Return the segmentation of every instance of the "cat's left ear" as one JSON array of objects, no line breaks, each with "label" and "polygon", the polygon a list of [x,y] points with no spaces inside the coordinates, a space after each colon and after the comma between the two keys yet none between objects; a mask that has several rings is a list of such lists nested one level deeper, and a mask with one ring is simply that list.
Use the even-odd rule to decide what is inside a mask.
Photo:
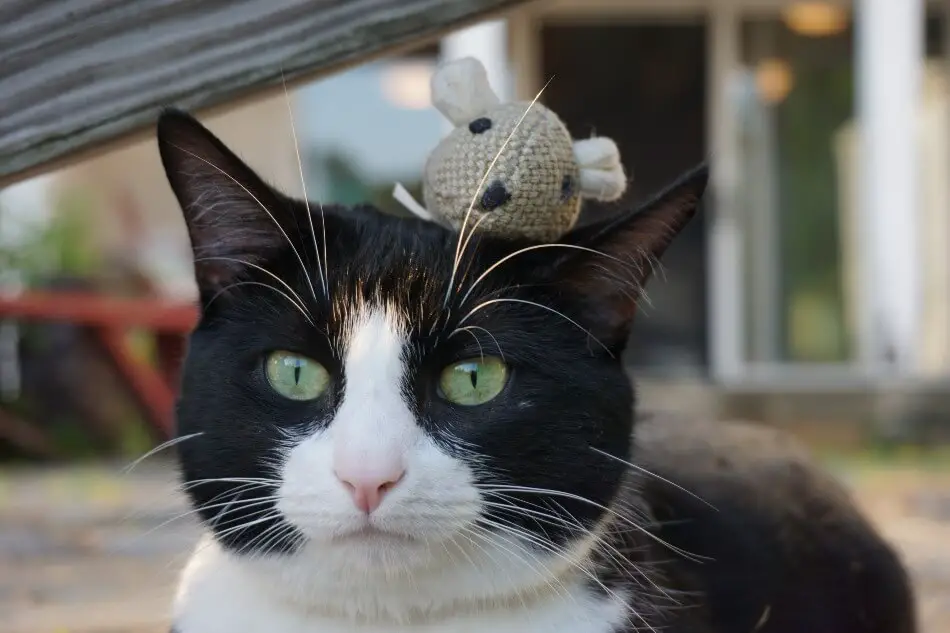
[{"label": "cat's left ear", "polygon": [[687,173],[656,197],[632,212],[572,231],[561,242],[583,248],[563,257],[556,267],[558,279],[570,297],[576,299],[582,322],[596,338],[612,350],[622,348],[629,336],[638,302],[643,295],[643,289],[659,260],[669,245],[695,215],[708,182],[708,166],[704,164]]},{"label": "cat's left ear", "polygon": [[294,234],[295,220],[292,203],[270,186],[208,130],[188,114],[175,110],[166,110],[160,116],[157,127],[158,146],[167,178],[182,210],[189,234],[195,261],[196,282],[202,294],[212,294],[230,284],[251,266],[258,265],[288,245],[288,235]]}]

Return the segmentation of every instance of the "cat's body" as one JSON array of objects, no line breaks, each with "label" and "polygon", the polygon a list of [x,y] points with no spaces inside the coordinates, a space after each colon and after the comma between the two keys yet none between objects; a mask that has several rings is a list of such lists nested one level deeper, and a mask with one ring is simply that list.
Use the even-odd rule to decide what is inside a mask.
[{"label": "cat's body", "polygon": [[670,415],[643,416],[638,424],[635,462],[660,477],[645,478],[643,494],[657,523],[659,536],[677,547],[701,555],[705,560],[682,558],[675,564],[680,581],[700,591],[711,631],[737,631],[831,633],[914,633],[916,625],[915,606],[910,580],[896,554],[858,510],[846,490],[809,457],[806,451],[785,433],[750,423],[696,420]]},{"label": "cat's body", "polygon": [[[724,503],[743,493],[754,500],[757,480],[731,488],[714,476],[705,478],[663,453],[673,442],[637,441],[633,390],[620,361],[641,291],[655,261],[694,212],[706,182],[705,168],[693,171],[636,213],[574,231],[557,246],[485,237],[464,238],[433,224],[384,216],[373,209],[309,206],[276,193],[195,121],[171,112],[159,122],[162,161],[189,224],[203,315],[191,338],[177,411],[183,484],[209,533],[186,569],[174,610],[176,633],[406,633],[419,631],[515,633],[740,632],[752,612],[761,631],[792,633],[785,602],[774,619],[761,619],[762,604],[714,590],[720,577],[743,592],[737,573],[760,568],[750,555],[710,571],[689,559],[729,552],[729,545],[759,538],[765,551],[788,535],[772,529],[742,530],[760,519],[758,505],[738,504],[738,513],[708,513],[668,480]],[[895,559],[871,577],[897,603],[908,595],[903,571]],[[912,613],[881,629],[872,622],[840,633],[912,633]],[[838,614],[875,607],[853,597],[807,633],[831,633]],[[847,527],[869,542],[881,542],[860,519]],[[823,579],[819,570],[796,581],[807,599],[809,581]]]}]

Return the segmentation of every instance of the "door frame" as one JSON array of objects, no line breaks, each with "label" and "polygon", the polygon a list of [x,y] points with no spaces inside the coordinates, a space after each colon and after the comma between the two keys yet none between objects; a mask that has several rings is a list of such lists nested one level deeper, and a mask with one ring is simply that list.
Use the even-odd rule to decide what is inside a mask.
[{"label": "door frame", "polygon": [[[570,21],[688,22],[703,21],[707,24],[707,154],[713,157],[707,207],[714,209],[707,219],[707,257],[706,261],[709,341],[709,373],[711,380],[724,386],[771,389],[778,385],[790,388],[832,390],[879,383],[879,377],[871,367],[859,362],[827,364],[792,363],[771,361],[750,362],[745,354],[747,319],[744,303],[747,292],[743,263],[751,254],[742,253],[743,235],[738,214],[739,124],[731,98],[741,66],[741,23],[744,18],[759,16],[775,16],[793,0],[550,0],[543,3],[531,3],[513,13],[509,22],[509,48],[517,98],[532,99],[541,87],[540,30],[543,23]],[[928,6],[941,8],[947,15],[947,29],[950,29],[950,0],[924,0]],[[852,7],[859,0],[825,0],[839,6]],[[946,36],[946,57],[950,61],[950,37]]]},{"label": "door frame", "polygon": [[[729,87],[740,62],[739,37],[739,14],[736,1],[682,0],[557,0],[542,5],[531,4],[513,13],[509,20],[509,47],[517,99],[533,99],[542,87],[541,30],[544,24],[599,22],[658,23],[705,24],[707,28],[706,153],[717,157],[710,165],[711,169],[707,208],[715,208],[715,214],[706,217],[706,286],[708,330],[707,371],[714,382],[739,381],[744,373],[744,295],[741,245],[743,239],[736,220],[727,210],[735,208],[728,194],[735,189],[738,148],[736,144],[738,127],[729,104]],[[783,0],[742,0],[746,6],[777,9]]]}]

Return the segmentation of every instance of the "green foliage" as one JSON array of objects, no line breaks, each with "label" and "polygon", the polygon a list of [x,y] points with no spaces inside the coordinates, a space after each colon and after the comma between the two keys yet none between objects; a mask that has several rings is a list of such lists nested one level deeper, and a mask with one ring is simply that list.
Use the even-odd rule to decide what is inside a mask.
[{"label": "green foliage", "polygon": [[92,228],[89,221],[92,202],[88,197],[78,192],[70,192],[60,198],[48,224],[39,228],[24,242],[15,246],[0,246],[0,270],[20,272],[26,286],[31,286],[57,275],[84,277],[92,276],[100,269],[101,261],[90,240]]},{"label": "green foliage", "polygon": [[[102,259],[93,242],[93,202],[90,196],[74,190],[57,197],[56,206],[49,215],[48,222],[38,222],[23,228],[22,239],[0,245],[0,271],[17,274],[21,283],[28,287],[44,286],[51,280],[64,277],[84,279],[95,278],[102,269]],[[52,416],[37,398],[46,398],[44,394],[22,394],[15,401],[2,403],[3,407],[23,420],[35,422],[61,453],[73,458],[91,458],[100,454],[103,444],[88,432],[83,420],[73,413],[63,410]],[[22,322],[19,330],[21,355],[24,360],[49,357],[54,342],[49,338],[50,326],[42,322]],[[124,454],[140,454],[152,444],[142,421],[137,419],[134,407],[126,407],[129,423],[122,425],[116,448]],[[82,389],[82,376],[76,376],[75,388]],[[0,214],[0,221],[10,218]],[[13,457],[4,452],[4,457]]]}]

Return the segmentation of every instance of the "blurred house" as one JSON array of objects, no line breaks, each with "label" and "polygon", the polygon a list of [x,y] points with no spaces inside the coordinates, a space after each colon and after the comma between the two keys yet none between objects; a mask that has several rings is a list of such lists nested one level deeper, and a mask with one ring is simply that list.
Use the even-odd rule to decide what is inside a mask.
[{"label": "blurred house", "polygon": [[487,63],[492,81],[503,97],[531,99],[547,84],[540,99],[560,114],[577,137],[600,133],[618,140],[632,181],[627,197],[618,204],[588,206],[584,220],[592,220],[634,205],[704,158],[712,160],[713,183],[704,214],[668,252],[666,270],[650,287],[651,303],[637,327],[627,360],[646,375],[693,377],[730,385],[828,390],[948,376],[950,369],[950,183],[948,177],[947,29],[950,4],[915,0],[806,1],[802,0],[551,0],[529,4],[503,20],[474,27],[408,57],[385,60],[301,90],[297,106],[310,127],[311,156],[348,156],[362,186],[352,187],[354,170],[342,179],[313,164],[310,173],[330,199],[352,199],[361,190],[387,193],[394,180],[416,178],[426,154],[447,127],[427,102],[427,76],[438,59],[474,55]]},{"label": "blurred house", "polygon": [[[529,5],[507,21],[507,57],[519,98],[530,98],[551,78],[541,98],[565,118],[574,135],[605,134],[618,140],[632,179],[628,203],[643,198],[704,157],[712,161],[713,181],[704,216],[671,250],[665,262],[668,275],[649,289],[653,303],[636,331],[629,361],[646,369],[685,371],[731,386],[819,390],[947,377],[950,372],[950,125],[947,88],[949,4],[920,0],[553,0]],[[497,37],[481,46],[498,56]],[[611,211],[590,208],[591,216]]]},{"label": "blurred house", "polygon": [[[414,186],[427,153],[447,128],[428,102],[428,79],[438,59],[474,55],[486,62],[492,82],[504,98],[530,99],[551,79],[540,98],[563,117],[574,135],[604,134],[618,141],[632,181],[628,195],[620,203],[587,207],[585,221],[603,217],[638,202],[704,158],[712,160],[713,182],[703,215],[670,250],[662,273],[649,288],[652,302],[637,327],[628,358],[643,374],[678,375],[730,385],[797,385],[819,389],[877,380],[950,375],[950,180],[947,176],[950,133],[947,90],[949,4],[919,0],[550,0],[526,4],[503,21],[482,24],[444,39],[441,44],[373,63],[321,80],[291,95],[307,192],[311,198],[344,202],[369,199],[396,213],[402,212],[389,194],[395,181]],[[102,247],[146,260],[171,293],[189,293],[187,240],[152,143],[144,143],[61,173],[58,187],[88,186],[98,192]],[[277,185],[299,194],[302,188],[287,103],[278,96],[209,120],[210,126]]]},{"label": "blurred house", "polygon": [[[196,292],[193,285],[188,238],[176,201],[164,177],[155,141],[151,139],[91,159],[57,173],[52,180],[53,195],[61,197],[74,195],[83,197],[83,211],[90,214],[89,222],[95,226],[93,247],[105,254],[109,260],[136,264],[157,284],[160,292],[171,297],[192,299]],[[248,159],[268,181],[296,195],[301,195],[300,172],[296,159],[293,134],[289,119],[288,99],[281,95],[257,101],[247,106],[203,119],[203,123],[240,155]]]}]

